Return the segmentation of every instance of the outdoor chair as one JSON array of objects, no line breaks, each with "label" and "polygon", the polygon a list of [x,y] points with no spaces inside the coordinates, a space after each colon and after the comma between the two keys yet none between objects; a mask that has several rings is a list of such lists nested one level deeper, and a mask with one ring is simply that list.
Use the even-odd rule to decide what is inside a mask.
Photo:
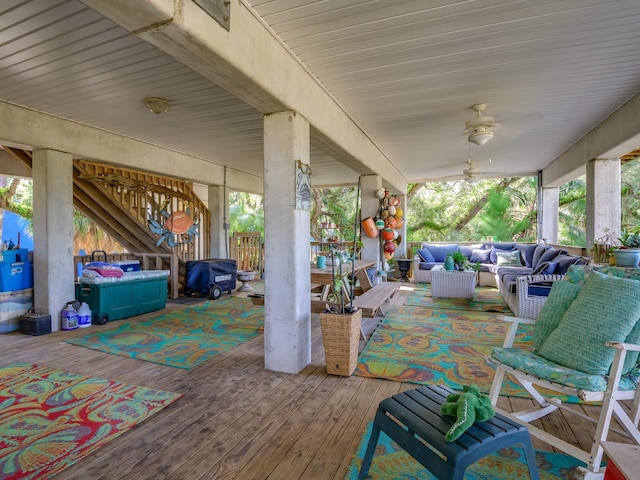
[{"label": "outdoor chair", "polygon": [[[640,344],[640,281],[591,272],[575,283],[565,280],[554,283],[548,300],[543,307],[537,320],[505,317],[511,323],[502,348],[496,348],[485,360],[496,369],[489,396],[493,405],[497,404],[505,373],[509,373],[530,395],[537,404],[534,408],[509,414],[498,409],[503,414],[514,417],[527,426],[531,434],[558,449],[586,463],[588,467],[579,469],[584,479],[602,479],[604,475],[602,442],[607,440],[614,415],[633,442],[640,445],[640,390],[638,384],[640,373],[638,358]],[[586,451],[534,426],[529,423],[560,408],[565,412],[578,415],[596,425],[591,450]],[[602,402],[599,417],[595,420],[565,405],[557,398],[546,398],[537,389],[543,388],[587,402]],[[533,339],[534,351],[513,346],[518,327],[522,324],[534,325]],[[631,401],[630,409],[620,401]]]}]

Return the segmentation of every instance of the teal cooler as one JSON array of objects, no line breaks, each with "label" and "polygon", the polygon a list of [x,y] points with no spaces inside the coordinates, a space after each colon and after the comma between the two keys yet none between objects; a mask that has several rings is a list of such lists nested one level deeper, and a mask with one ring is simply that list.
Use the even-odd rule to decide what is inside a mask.
[{"label": "teal cooler", "polygon": [[76,283],[76,299],[81,302],[87,302],[92,313],[92,324],[102,324],[109,320],[115,320],[138,315],[165,308],[167,296],[167,277],[127,280],[110,283],[93,284],[83,283]]}]

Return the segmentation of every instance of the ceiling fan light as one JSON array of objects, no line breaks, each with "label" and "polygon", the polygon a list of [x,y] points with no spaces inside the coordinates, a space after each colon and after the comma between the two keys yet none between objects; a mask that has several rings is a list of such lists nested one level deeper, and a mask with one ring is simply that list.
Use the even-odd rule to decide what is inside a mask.
[{"label": "ceiling fan light", "polygon": [[468,183],[472,184],[477,183],[478,179],[476,176],[467,176],[466,178],[465,176],[465,181]]},{"label": "ceiling fan light", "polygon": [[168,111],[171,105],[168,101],[162,98],[156,97],[148,97],[144,99],[145,106],[152,112],[156,114],[160,114],[164,113]]},{"label": "ceiling fan light", "polygon": [[475,132],[471,133],[468,137],[468,141],[477,145],[481,146],[486,144],[490,140],[494,137],[493,132],[489,131],[483,131],[479,132]]}]

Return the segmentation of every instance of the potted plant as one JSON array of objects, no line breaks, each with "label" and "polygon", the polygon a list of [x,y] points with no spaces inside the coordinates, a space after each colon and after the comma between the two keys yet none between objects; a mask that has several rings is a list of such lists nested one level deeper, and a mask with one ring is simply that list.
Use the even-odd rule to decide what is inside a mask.
[{"label": "potted plant", "polygon": [[465,256],[461,253],[461,252],[457,251],[451,254],[455,266],[457,270],[463,270],[464,268],[465,263],[467,260]]},{"label": "potted plant", "polygon": [[620,243],[620,247],[614,250],[615,264],[622,267],[637,267],[640,262],[640,235],[637,233],[633,233],[625,229],[622,232],[618,240]]},{"label": "potted plant", "polygon": [[[349,270],[351,262],[340,262],[334,261],[339,254],[335,249],[331,247],[332,269],[332,292],[329,297],[330,302],[326,306],[326,310],[320,313],[320,318],[327,370],[329,374],[345,376],[350,376],[357,363],[362,311],[356,307],[352,307],[352,301],[346,302],[344,293],[345,289],[344,276],[350,274]],[[353,299],[353,284],[348,282],[350,289],[350,298]],[[343,272],[343,265],[347,270]]]}]

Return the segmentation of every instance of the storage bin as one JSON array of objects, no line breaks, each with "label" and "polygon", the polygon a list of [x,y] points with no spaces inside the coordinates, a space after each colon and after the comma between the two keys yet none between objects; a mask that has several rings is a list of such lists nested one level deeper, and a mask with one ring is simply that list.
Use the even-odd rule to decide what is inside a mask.
[{"label": "storage bin", "polygon": [[32,308],[27,311],[27,313],[21,316],[19,320],[19,328],[21,333],[32,335],[36,336],[51,333],[51,316],[44,313],[38,310]]},{"label": "storage bin", "polygon": [[31,261],[23,261],[11,263],[5,262],[0,263],[0,292],[7,292],[21,290],[33,287],[33,269]]},{"label": "storage bin", "polygon": [[24,262],[29,260],[28,255],[28,249],[14,249],[8,250],[0,251],[0,262],[9,263]]},{"label": "storage bin", "polygon": [[12,332],[18,330],[20,317],[26,313],[29,309],[33,307],[33,288],[10,292],[0,293],[0,334]]},{"label": "storage bin", "polygon": [[121,260],[123,261],[118,261],[112,262],[112,265],[119,267],[124,271],[126,272],[135,271],[139,271],[141,270],[140,265],[140,261],[138,260]]},{"label": "storage bin", "polygon": [[167,296],[167,275],[162,277],[127,280],[96,284],[80,283],[76,284],[76,299],[81,302],[86,302],[89,306],[92,313],[92,324],[103,324],[105,314],[110,321],[138,315],[165,308]]}]

